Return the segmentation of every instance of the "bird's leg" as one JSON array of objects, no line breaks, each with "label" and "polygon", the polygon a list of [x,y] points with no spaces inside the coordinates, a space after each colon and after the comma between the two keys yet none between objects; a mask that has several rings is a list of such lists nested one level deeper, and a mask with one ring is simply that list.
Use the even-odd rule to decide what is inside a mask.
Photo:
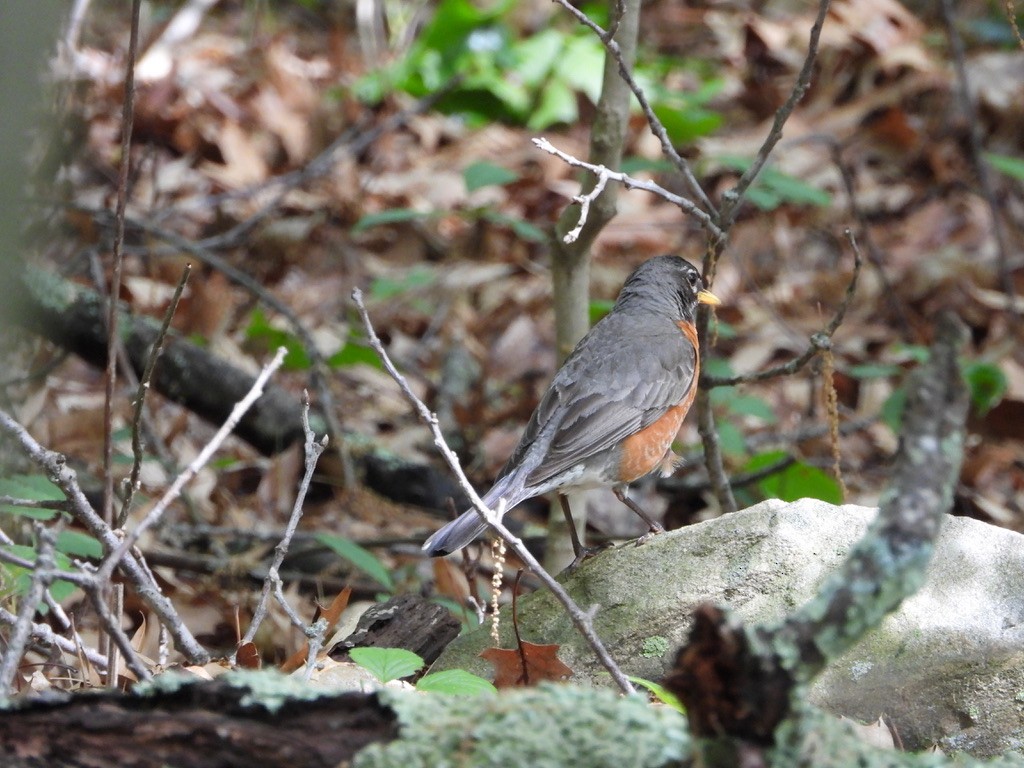
[{"label": "bird's leg", "polygon": [[626,496],[626,488],[623,486],[617,486],[612,489],[616,497],[649,525],[649,532],[637,540],[637,544],[642,544],[652,535],[666,532],[661,524],[654,520],[637,504]]},{"label": "bird's leg", "polygon": [[574,559],[566,569],[570,573],[581,564],[584,560],[597,554],[601,549],[601,547],[585,547],[582,543],[572,515],[569,503],[567,496],[558,493],[558,497],[569,531],[574,555]]},{"label": "bird's leg", "polygon": [[574,555],[577,561],[580,560],[580,555],[584,548],[581,542],[571,511],[567,496],[558,493],[558,498],[569,532]]}]

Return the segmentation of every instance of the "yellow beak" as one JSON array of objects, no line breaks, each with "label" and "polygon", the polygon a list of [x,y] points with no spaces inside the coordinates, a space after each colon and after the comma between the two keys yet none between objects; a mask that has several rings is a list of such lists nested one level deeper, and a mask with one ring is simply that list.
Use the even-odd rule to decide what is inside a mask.
[{"label": "yellow beak", "polygon": [[722,303],[720,299],[708,290],[700,290],[697,294],[698,303],[714,306],[718,306]]}]

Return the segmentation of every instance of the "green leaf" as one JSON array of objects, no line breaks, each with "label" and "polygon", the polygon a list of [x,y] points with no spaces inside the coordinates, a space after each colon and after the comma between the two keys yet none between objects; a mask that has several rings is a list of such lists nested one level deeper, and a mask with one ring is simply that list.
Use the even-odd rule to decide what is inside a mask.
[{"label": "green leaf", "polygon": [[342,368],[364,363],[382,370],[383,366],[375,351],[364,344],[360,344],[349,340],[343,347],[327,359],[328,365],[333,368]]},{"label": "green leaf", "polygon": [[824,207],[831,205],[832,197],[827,191],[819,189],[795,177],[771,168],[765,168],[761,173],[758,180],[762,185],[773,190],[784,201],[791,204]]},{"label": "green leaf", "polygon": [[369,289],[369,293],[372,299],[377,300],[389,299],[407,292],[433,284],[437,278],[436,274],[430,269],[422,265],[418,265],[399,277],[379,277],[373,280]]},{"label": "green leaf", "polygon": [[467,192],[471,193],[483,187],[494,185],[499,186],[506,185],[519,179],[519,175],[503,167],[488,162],[480,161],[467,166],[463,171],[463,176]]},{"label": "green leaf", "polygon": [[58,534],[56,545],[58,551],[71,556],[98,559],[103,558],[103,548],[99,541],[92,536],[78,531],[63,531]]},{"label": "green leaf", "polygon": [[350,540],[340,536],[324,533],[318,533],[315,538],[318,542],[327,547],[361,571],[375,580],[390,592],[394,590],[394,583],[389,571],[373,553]]},{"label": "green leaf", "polygon": [[394,648],[360,647],[351,649],[349,653],[351,660],[375,676],[382,684],[414,674],[424,666],[423,658],[414,653],[404,649]]},{"label": "green leaf", "polygon": [[597,38],[587,33],[573,35],[565,45],[562,57],[557,64],[556,76],[573,89],[583,93],[595,105],[598,101],[602,90],[605,52]]},{"label": "green leaf", "polygon": [[252,311],[249,325],[246,330],[246,338],[252,341],[257,341],[266,349],[275,349],[283,346],[287,351],[283,367],[287,370],[308,370],[312,364],[305,347],[296,336],[271,324],[264,313],[258,308]]},{"label": "green leaf", "polygon": [[621,171],[629,175],[633,175],[640,172],[663,173],[670,173],[675,170],[673,165],[666,160],[662,159],[654,160],[636,156],[625,158],[622,162],[621,167]]},{"label": "green leaf", "polygon": [[[0,494],[20,499],[36,501],[63,501],[64,497],[59,488],[42,475],[12,475],[7,477],[0,477]],[[56,516],[57,510],[21,507],[13,505],[0,505],[0,513],[12,514],[39,520],[49,520]]]},{"label": "green leaf", "polygon": [[590,325],[593,325],[610,312],[614,304],[614,300],[606,299],[591,299],[588,308]]},{"label": "green leaf", "polygon": [[727,378],[736,375],[730,363],[727,358],[713,357],[701,361],[702,369],[708,375],[720,378]]},{"label": "green leaf", "polygon": [[901,387],[894,390],[889,396],[883,404],[881,408],[881,420],[897,435],[901,432],[902,418],[906,403],[907,394],[905,388]]},{"label": "green leaf", "polygon": [[[25,595],[30,588],[32,575],[29,571],[20,567],[8,564],[0,564],[0,572],[5,572],[8,576],[0,578],[0,582],[10,587],[8,594],[19,596]],[[56,580],[50,586],[50,592],[56,601],[60,601],[71,595],[76,587],[68,581]],[[36,559],[37,554],[34,548],[22,545],[14,545],[2,548],[6,551],[25,560],[32,561]],[[59,570],[68,571],[76,570],[69,557],[58,551],[54,553],[54,562]],[[45,614],[49,609],[42,600],[36,609]]]},{"label": "green leaf", "polygon": [[868,379],[885,378],[899,374],[903,371],[900,366],[892,364],[872,363],[851,366],[847,371],[848,375],[854,378],[861,379]]},{"label": "green leaf", "polygon": [[1024,181],[1024,159],[990,152],[985,152],[983,155],[986,161],[994,168],[1001,173],[1018,181]]},{"label": "green leaf", "polygon": [[978,415],[984,416],[1004,398],[1008,386],[1006,376],[998,366],[992,363],[982,362],[969,363],[965,368],[964,373],[971,395],[972,406]]},{"label": "green leaf", "polygon": [[496,693],[497,689],[490,681],[461,669],[453,669],[425,675],[416,684],[416,690],[441,694],[462,695],[477,695],[483,693]]},{"label": "green leaf", "polygon": [[732,456],[740,456],[746,454],[746,444],[742,433],[736,425],[730,421],[722,420],[717,426],[719,441],[722,451],[726,454]]},{"label": "green leaf", "polygon": [[351,230],[352,234],[357,234],[377,226],[431,218],[438,214],[430,212],[423,212],[407,208],[395,208],[365,215],[358,220]]},{"label": "green leaf", "polygon": [[523,84],[531,88],[540,88],[551,74],[563,51],[565,38],[564,33],[550,28],[538,32],[515,44],[514,48],[516,62],[514,66],[515,73]]},{"label": "green leaf", "polygon": [[761,398],[751,395],[740,395],[729,398],[725,404],[733,414],[755,417],[763,421],[767,424],[772,424],[778,421],[770,404]]},{"label": "green leaf", "polygon": [[[827,192],[814,187],[799,179],[770,167],[764,167],[748,190],[747,197],[750,202],[762,210],[771,211],[784,203],[824,207],[830,205],[832,201],[831,195]],[[716,159],[726,166],[744,173],[752,164],[752,158],[733,155],[722,155]]]},{"label": "green leaf", "polygon": [[[759,484],[765,495],[787,501],[795,501],[801,498],[814,498],[835,504],[842,503],[841,489],[833,477],[816,467],[797,461],[780,471],[761,480]],[[744,472],[755,472],[775,464],[787,456],[786,451],[769,451],[753,457],[744,468]]]},{"label": "green leaf", "polygon": [[637,676],[627,676],[630,681],[648,690],[657,700],[683,714],[685,714],[685,708],[679,698],[659,684]]},{"label": "green leaf", "polygon": [[696,139],[714,132],[722,122],[722,115],[697,106],[676,107],[662,102],[653,105],[653,110],[656,116],[660,119],[673,143],[689,143]]},{"label": "green leaf", "polygon": [[527,121],[527,127],[536,131],[544,130],[554,125],[568,124],[576,121],[578,115],[576,94],[566,82],[560,79],[551,79],[540,91],[539,97],[534,109],[530,111]]}]

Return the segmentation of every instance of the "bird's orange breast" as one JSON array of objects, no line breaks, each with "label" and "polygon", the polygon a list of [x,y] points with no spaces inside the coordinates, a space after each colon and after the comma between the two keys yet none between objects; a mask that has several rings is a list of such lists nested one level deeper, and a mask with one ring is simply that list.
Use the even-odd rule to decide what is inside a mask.
[{"label": "bird's orange breast", "polygon": [[653,471],[665,458],[695,398],[699,373],[699,345],[695,327],[691,323],[679,322],[679,327],[688,342],[692,344],[696,354],[692,382],[683,399],[680,403],[670,408],[659,418],[643,429],[626,438],[623,442],[619,465],[620,482],[629,483]]}]

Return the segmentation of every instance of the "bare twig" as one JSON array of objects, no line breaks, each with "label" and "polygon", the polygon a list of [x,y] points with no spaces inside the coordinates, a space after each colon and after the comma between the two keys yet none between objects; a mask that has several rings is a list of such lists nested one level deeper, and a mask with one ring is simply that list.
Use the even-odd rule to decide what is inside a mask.
[{"label": "bare twig", "polygon": [[412,390],[403,376],[395,367],[375,332],[362,299],[362,292],[357,288],[351,293],[367,333],[367,340],[378,355],[390,376],[394,379],[421,419],[430,428],[434,444],[454,474],[460,486],[471,502],[475,510],[497,535],[507,542],[509,546],[548,588],[563,606],[574,625],[591,647],[599,661],[608,671],[622,692],[632,693],[634,689],[613,659],[594,630],[592,616],[580,608],[560,584],[545,570],[518,538],[502,524],[500,511],[489,510],[463,473],[458,457],[451,450],[444,439],[436,418]]},{"label": "bare twig", "polygon": [[113,405],[116,382],[116,340],[118,336],[118,302],[121,290],[125,225],[134,105],[135,62],[137,53],[139,20],[141,0],[132,0],[129,45],[127,56],[124,89],[124,99],[121,122],[121,154],[118,178],[115,214],[115,228],[112,253],[112,270],[107,319],[108,348],[105,385],[104,429],[104,490],[102,514],[104,520],[112,525],[114,521],[113,502]]},{"label": "bare twig", "polygon": [[[44,470],[51,481],[58,486],[68,499],[69,511],[103,546],[105,551],[110,552],[118,547],[120,540],[92,507],[79,486],[75,472],[67,466],[64,456],[44,448],[11,416],[0,408],[0,431],[13,438],[33,461]],[[206,663],[210,656],[198,643],[179,617],[170,601],[162,594],[158,585],[149,572],[143,568],[135,557],[129,553],[122,560],[119,567],[132,584],[139,596],[170,630],[178,648],[192,663]]]},{"label": "bare twig", "polygon": [[123,542],[110,554],[105,558],[98,571],[98,577],[109,578],[122,559],[134,545],[143,533],[158,522],[168,507],[179,495],[182,489],[207,463],[232,431],[246,411],[259,399],[268,380],[283,362],[286,352],[285,347],[279,347],[273,359],[263,368],[245,397],[237,403],[225,422],[194,459],[175,479],[160,499],[149,511],[143,519],[125,537]]},{"label": "bare twig", "polygon": [[650,192],[677,206],[686,213],[692,216],[716,239],[724,235],[711,215],[702,210],[691,201],[673,193],[654,182],[635,178],[621,172],[613,171],[604,167],[586,162],[555,148],[546,138],[533,138],[533,142],[539,149],[560,158],[569,165],[587,170],[597,176],[621,183],[626,189],[637,189]]},{"label": "bare twig", "polygon": [[[54,632],[52,628],[44,624],[31,623],[29,629],[31,638],[37,641],[71,655],[76,655],[80,652],[84,653],[89,662],[101,670],[105,669],[106,658],[94,649],[85,647],[76,631],[71,639],[66,638]],[[18,623],[18,616],[0,607],[0,623],[10,627],[15,627]]]},{"label": "bare twig", "polygon": [[710,389],[716,387],[757,382],[793,374],[800,370],[819,353],[832,348],[831,338],[841,324],[850,305],[855,293],[862,264],[860,249],[852,232],[847,230],[846,235],[854,254],[854,269],[843,299],[832,318],[825,328],[811,336],[806,350],[800,355],[784,364],[760,371],[728,377],[719,377],[701,374],[701,386]]},{"label": "bare twig", "polygon": [[751,164],[743,174],[734,187],[723,194],[723,204],[718,222],[723,231],[728,231],[735,221],[743,197],[764,166],[774,148],[782,137],[784,127],[796,106],[806,93],[811,81],[821,33],[830,5],[830,0],[819,0],[818,12],[809,34],[808,50],[801,69],[793,89],[785,103],[776,111],[770,131]]},{"label": "bare twig", "polygon": [[149,356],[142,376],[140,380],[134,404],[134,413],[132,423],[132,436],[133,464],[125,486],[125,498],[118,516],[117,527],[123,526],[130,511],[132,499],[138,488],[143,456],[143,448],[141,436],[145,396],[149,388],[154,368],[162,350],[165,338],[191,271],[191,264],[187,264],[184,270],[168,307]]},{"label": "bare twig", "polygon": [[[308,392],[303,392],[302,420],[305,437],[305,473],[297,491],[289,521],[283,536],[275,548],[275,555],[264,582],[263,589],[251,622],[239,645],[244,645],[252,641],[267,614],[269,599],[272,592],[286,611],[294,625],[306,631],[306,624],[291,608],[283,594],[279,569],[285,558],[303,512],[303,504],[312,480],[318,459],[326,447],[328,440],[327,435],[318,442],[309,422],[309,401]],[[313,636],[307,631],[307,635],[311,640]]]},{"label": "bare twig", "polygon": [[[601,40],[607,51],[618,64],[619,74],[637,99],[649,126],[661,144],[662,150],[681,174],[687,186],[704,210],[714,216],[718,215],[710,199],[701,187],[688,163],[675,149],[663,125],[656,115],[645,93],[633,76],[630,68],[624,60],[621,49],[610,33],[599,26],[582,11],[575,7],[567,0],[554,0],[580,23],[593,31]],[[689,204],[695,208],[694,203]]]},{"label": "bare twig", "polygon": [[7,698],[10,694],[21,659],[32,633],[32,619],[52,579],[52,574],[56,569],[55,556],[57,532],[36,523],[35,529],[38,542],[36,567],[32,569],[30,586],[22,596],[17,618],[7,642],[7,647],[0,662],[0,699]]},{"label": "bare twig", "polygon": [[[108,650],[107,675],[107,686],[116,690],[118,683],[118,670],[120,662],[119,655],[120,649],[116,642],[110,644]],[[119,623],[124,611],[124,587],[123,583],[112,584],[111,618]]]}]

